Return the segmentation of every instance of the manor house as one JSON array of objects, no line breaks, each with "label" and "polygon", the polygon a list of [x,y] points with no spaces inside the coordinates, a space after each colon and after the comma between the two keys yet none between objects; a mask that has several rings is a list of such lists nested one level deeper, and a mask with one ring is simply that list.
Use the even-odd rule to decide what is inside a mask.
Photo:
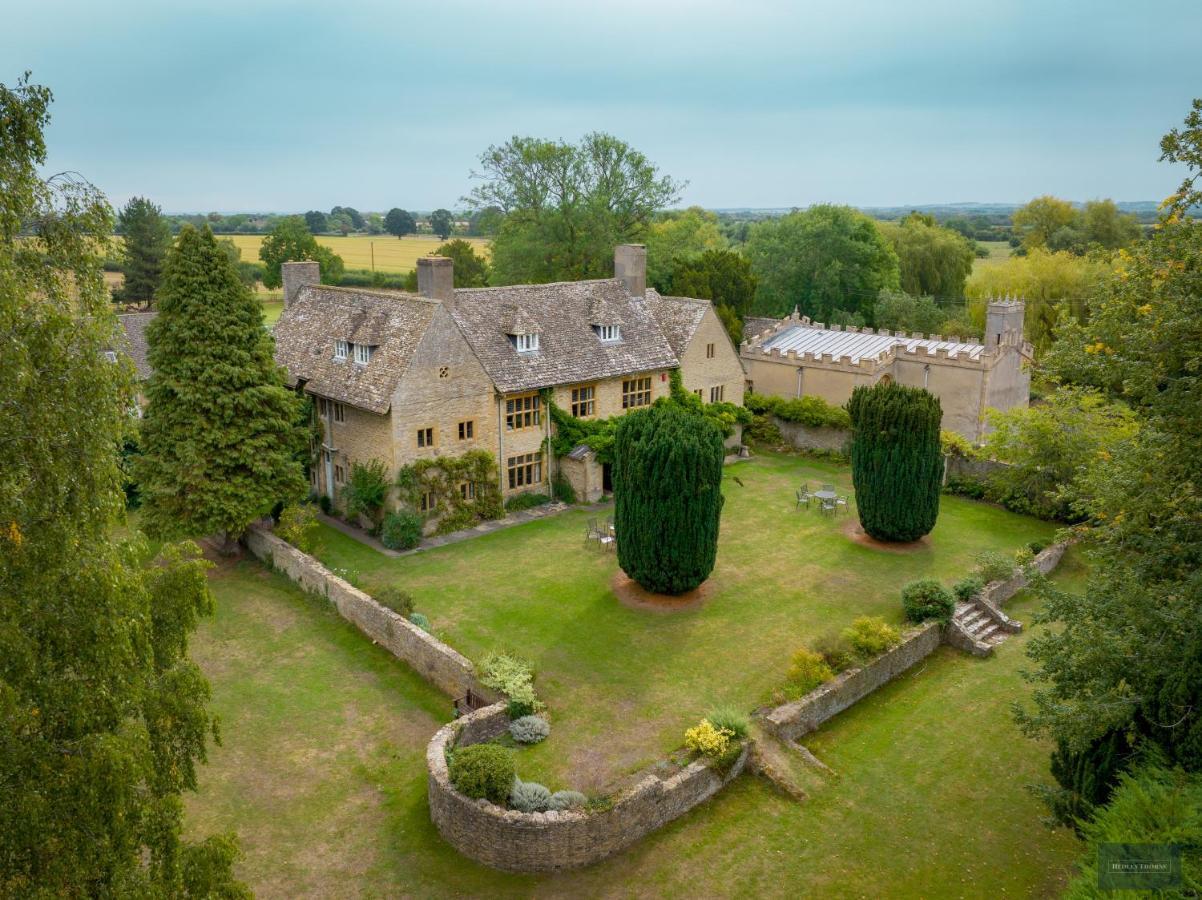
[{"label": "manor house", "polygon": [[[554,428],[546,401],[581,419],[599,419],[643,407],[670,393],[670,373],[679,367],[684,386],[706,401],[742,402],[745,374],[739,355],[708,300],[665,297],[646,287],[646,250],[637,244],[616,247],[614,278],[548,284],[466,289],[453,288],[453,260],[439,256],[418,259],[418,293],[321,285],[315,261],[283,264],[285,308],[274,330],[277,358],[291,381],[312,396],[324,431],[319,461],[312,471],[312,490],[337,500],[355,462],[383,461],[390,478],[415,461],[485,449],[496,457],[502,495],[550,491],[550,480],[560,471],[583,500],[596,500],[609,486],[609,473],[584,446],[559,460],[548,457],[547,447]],[[465,483],[458,487],[464,500],[474,497],[475,485]],[[436,517],[423,498],[420,511]]]},{"label": "manor house", "polygon": [[764,394],[785,397],[817,396],[832,404],[843,405],[850,397],[854,387],[890,381],[928,389],[941,400],[944,429],[959,433],[974,443],[982,440],[986,431],[985,414],[987,409],[1005,410],[1028,405],[1032,346],[1023,340],[1024,302],[1008,299],[988,303],[984,343],[964,341],[959,338],[822,325],[795,312],[784,320],[750,319],[745,323],[745,339],[740,351],[747,373],[749,389]]}]

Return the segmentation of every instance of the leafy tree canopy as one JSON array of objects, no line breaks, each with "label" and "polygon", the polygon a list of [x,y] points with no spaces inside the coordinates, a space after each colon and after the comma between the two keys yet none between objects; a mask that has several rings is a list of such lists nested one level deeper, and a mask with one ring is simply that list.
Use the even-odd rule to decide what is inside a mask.
[{"label": "leafy tree canopy", "polygon": [[307,260],[318,261],[322,283],[337,284],[345,270],[342,258],[328,248],[318,244],[303,218],[299,216],[291,216],[279,222],[263,242],[258,253],[264,265],[263,282],[267,288],[279,288],[282,284],[281,266],[283,262]]},{"label": "leafy tree canopy", "polygon": [[1088,201],[1080,211],[1067,201],[1046,195],[1034,199],[1014,213],[1013,217],[1014,229],[1020,238],[1024,251],[1029,252],[1038,249],[1069,252],[1081,255],[1092,249],[1113,250],[1129,246],[1141,237],[1141,229],[1135,216],[1121,213],[1111,199]]},{"label": "leafy tree canopy", "polygon": [[505,213],[492,247],[493,281],[498,284],[533,283],[612,276],[613,251],[616,244],[642,241],[656,210],[673,204],[684,185],[659,172],[647,158],[626,143],[605,133],[589,133],[577,144],[516,136],[503,145],[490,147],[481,157],[481,171],[473,175],[482,181],[465,199],[475,210],[498,209]]},{"label": "leafy tree canopy", "polygon": [[448,210],[440,208],[432,212],[429,219],[431,230],[444,241],[451,235],[454,225],[454,219],[452,213]]},{"label": "leafy tree canopy", "polygon": [[340,215],[345,215],[351,223],[352,229],[357,231],[365,228],[366,222],[361,213],[357,210],[350,207],[336,206],[330,210],[330,217],[336,217]]},{"label": "leafy tree canopy", "polygon": [[916,296],[924,295],[942,299],[963,297],[965,283],[972,270],[975,257],[974,244],[955,231],[938,225],[932,217],[913,212],[898,223],[880,221],[878,225],[898,257],[901,290]]},{"label": "leafy tree canopy", "polygon": [[753,226],[745,249],[759,282],[754,312],[783,317],[796,305],[803,314],[827,323],[873,323],[873,303],[881,290],[900,288],[898,257],[871,218],[847,206],[819,205]]},{"label": "leafy tree canopy", "polygon": [[717,215],[698,207],[691,207],[686,210],[664,213],[651,223],[644,240],[647,253],[647,283],[661,292],[668,292],[673,269],[682,263],[696,258],[706,251],[725,249],[728,242],[719,230]]},{"label": "leafy tree canopy", "polygon": [[708,250],[696,257],[678,261],[671,273],[666,290],[671,295],[712,300],[719,317],[736,345],[742,340],[743,332],[742,318],[751,311],[755,296],[757,280],[746,257],[732,250]]},{"label": "leafy tree canopy", "polygon": [[241,281],[210,231],[185,226],[167,259],[158,317],[147,327],[148,357],[153,370],[145,391],[149,399],[142,427],[142,456],[134,465],[142,496],[143,525],[150,534],[166,536],[223,533],[229,538],[239,537],[251,522],[269,512],[276,503],[304,495],[305,485],[298,457],[307,437],[298,424],[300,399],[284,386],[282,371],[274,364],[272,339],[263,326],[262,306]]},{"label": "leafy tree canopy", "polygon": [[386,215],[384,219],[384,227],[387,232],[399,238],[407,234],[415,233],[417,227],[415,218],[408,211],[398,208],[393,208]]},{"label": "leafy tree canopy", "polygon": [[483,256],[477,254],[472,244],[462,239],[456,239],[443,244],[434,251],[436,255],[447,257],[453,259],[454,286],[458,288],[482,287],[487,286],[489,279],[489,264]]},{"label": "leafy tree canopy", "polygon": [[150,561],[144,542],[118,543],[112,536],[125,508],[118,451],[131,426],[133,371],[129,362],[109,363],[104,354],[118,333],[103,281],[99,252],[112,232],[113,213],[101,194],[77,178],[40,179],[36,171],[47,159],[43,134],[52,93],[25,79],[0,90],[0,345],[4,346],[0,408],[0,685],[0,897],[244,897],[250,893],[231,876],[238,846],[229,834],[194,843],[182,840],[182,792],[196,788],[196,764],[204,760],[208,738],[215,732],[206,680],[187,655],[189,635],[213,604],[195,546],[164,547],[158,560]]},{"label": "leafy tree canopy", "polygon": [[159,207],[146,198],[134,197],[127,203],[118,216],[117,230],[123,237],[122,268],[124,279],[121,298],[150,305],[160,282],[163,260],[171,242],[170,226]]},{"label": "leafy tree canopy", "polygon": [[326,214],[320,211],[314,210],[310,210],[304,214],[304,220],[311,233],[315,235],[328,231],[328,223]]},{"label": "leafy tree canopy", "polygon": [[874,311],[876,327],[893,331],[918,332],[925,334],[945,334],[944,327],[949,318],[947,312],[929,296],[913,296],[905,292],[885,289],[879,293]]}]

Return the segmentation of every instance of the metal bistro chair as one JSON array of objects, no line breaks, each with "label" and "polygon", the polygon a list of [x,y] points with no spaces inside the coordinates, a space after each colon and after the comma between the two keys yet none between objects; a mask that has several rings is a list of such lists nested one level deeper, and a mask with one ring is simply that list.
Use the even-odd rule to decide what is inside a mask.
[{"label": "metal bistro chair", "polygon": [[836,498],[825,498],[821,498],[821,504],[820,511],[824,514],[829,514],[834,515],[837,509],[836,505],[837,501]]},{"label": "metal bistro chair", "polygon": [[821,490],[825,492],[835,492],[836,489],[834,484],[822,483]]},{"label": "metal bistro chair", "polygon": [[804,503],[808,509],[812,495],[807,485],[796,489],[796,504],[795,509],[799,507]]},{"label": "metal bistro chair", "polygon": [[591,541],[596,541],[600,542],[602,535],[597,519],[588,519],[586,529],[586,544]]},{"label": "metal bistro chair", "polygon": [[841,495],[835,498],[836,513],[841,506],[845,514],[850,512],[849,498]]}]

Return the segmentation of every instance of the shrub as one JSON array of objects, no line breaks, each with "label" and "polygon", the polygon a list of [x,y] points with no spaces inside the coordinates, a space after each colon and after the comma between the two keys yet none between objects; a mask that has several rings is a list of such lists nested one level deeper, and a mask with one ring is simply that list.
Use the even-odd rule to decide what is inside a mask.
[{"label": "shrub", "polygon": [[614,485],[618,564],[626,574],[649,592],[677,595],[694,589],[709,577],[715,563],[723,497],[721,492],[724,452],[722,432],[711,419],[674,404],[660,404],[622,416],[615,435]]},{"label": "shrub", "polygon": [[515,512],[539,506],[550,502],[551,498],[545,494],[539,493],[522,493],[514,496],[505,501],[504,508],[510,512]]},{"label": "shrub", "polygon": [[427,616],[419,612],[413,612],[407,618],[412,624],[426,632],[430,632],[431,628],[431,623]]},{"label": "shrub", "polygon": [[1028,547],[1024,546],[1015,552],[1014,559],[1015,566],[1017,570],[1026,570],[1033,562],[1034,554]]},{"label": "shrub", "polygon": [[821,655],[805,647],[796,650],[791,659],[787,678],[793,693],[798,696],[804,695],[820,685],[833,679],[834,672]]},{"label": "shrub", "polygon": [[308,554],[313,551],[316,541],[315,534],[318,524],[314,509],[309,503],[287,505],[280,514],[278,523],[275,528],[276,535],[303,552]]},{"label": "shrub", "polygon": [[321,494],[318,498],[318,504],[323,514],[330,515],[332,508],[332,502],[330,497],[325,494]]},{"label": "shrub", "polygon": [[413,597],[408,593],[394,586],[386,586],[372,590],[372,596],[383,606],[404,617],[408,617],[413,613],[414,605]]},{"label": "shrub", "polygon": [[577,496],[575,490],[565,477],[561,474],[558,474],[552,483],[552,490],[555,501],[570,505],[577,503]]},{"label": "shrub", "polygon": [[732,733],[726,730],[717,727],[707,719],[703,719],[695,726],[685,731],[685,744],[687,748],[703,755],[716,758],[724,755],[729,749]]},{"label": "shrub", "polygon": [[516,776],[513,750],[491,743],[481,743],[454,750],[449,767],[449,777],[456,789],[468,797],[474,799],[485,799],[502,806],[508,798]]},{"label": "shrub", "polygon": [[492,653],[485,657],[481,665],[481,682],[486,686],[501,692],[510,699],[528,706],[533,713],[539,706],[533,687],[533,671],[529,664],[514,655],[503,653]]},{"label": "shrub", "polygon": [[578,809],[584,807],[588,801],[584,794],[571,790],[560,790],[551,795],[548,808],[553,811],[561,811],[573,809]]},{"label": "shrub", "polygon": [[538,783],[532,782],[525,782],[514,779],[509,796],[509,803],[512,808],[521,812],[530,813],[547,811],[550,807],[552,796],[548,788]]},{"label": "shrub", "polygon": [[941,449],[944,455],[950,455],[965,458],[973,456],[974,451],[970,442],[958,432],[942,430],[940,434]]},{"label": "shrub", "polygon": [[809,427],[849,428],[851,423],[847,412],[844,408],[830,404],[815,395],[789,399],[773,396],[757,394],[749,392],[744,396],[744,405],[750,412],[764,417],[775,416],[781,420]]},{"label": "shrub", "polygon": [[902,601],[908,620],[918,623],[931,619],[935,619],[944,622],[950,621],[954,610],[954,596],[937,579],[925,578],[908,583],[902,590]]},{"label": "shrub", "polygon": [[741,739],[747,737],[749,726],[749,720],[747,715],[732,707],[724,706],[710,711],[705,718],[717,729],[727,731],[735,738]]},{"label": "shrub", "polygon": [[535,711],[535,704],[524,699],[517,699],[509,698],[507,705],[507,715],[512,721],[523,717],[532,715]]},{"label": "shrub", "polygon": [[856,652],[842,632],[830,632],[823,635],[815,641],[813,649],[824,659],[833,672],[838,673],[856,664],[857,660]]},{"label": "shrub", "polygon": [[754,415],[751,423],[744,431],[745,440],[756,443],[773,446],[782,444],[784,439],[779,427],[769,416],[761,415]]},{"label": "shrub", "polygon": [[550,732],[550,725],[546,719],[538,716],[530,715],[525,715],[512,721],[509,727],[510,733],[514,740],[522,744],[534,744],[539,743],[547,738]]},{"label": "shrub", "polygon": [[888,624],[879,617],[861,616],[854,620],[851,626],[843,631],[843,635],[861,658],[869,659],[878,655],[900,643],[901,637],[899,630]]},{"label": "shrub", "polygon": [[947,493],[966,497],[970,499],[981,500],[986,498],[988,493],[988,486],[983,480],[960,476],[953,476],[948,478],[947,482],[943,489]]},{"label": "shrub", "polygon": [[417,546],[421,539],[423,532],[423,520],[417,513],[409,509],[401,509],[387,515],[384,520],[381,531],[381,542],[385,547],[395,550],[407,550]]},{"label": "shrub", "polygon": [[944,463],[940,442],[941,407],[938,398],[923,389],[882,383],[871,387],[856,387],[847,406],[852,425],[852,465],[857,507],[861,525],[866,533],[881,541],[915,541],[930,532],[937,521]]},{"label": "shrub", "polygon": [[1033,555],[1037,555],[1047,548],[1047,544],[1044,542],[1035,540],[1028,543],[1027,547]]},{"label": "shrub", "polygon": [[378,459],[373,459],[365,463],[356,462],[352,464],[348,481],[342,492],[348,516],[362,515],[376,524],[387,498],[390,486],[384,462]]},{"label": "shrub", "polygon": [[1001,553],[992,551],[984,551],[975,557],[977,573],[986,584],[996,581],[1003,581],[1012,577],[1015,571],[1015,564],[1013,559]]},{"label": "shrub", "polygon": [[970,575],[960,580],[953,586],[952,590],[956,600],[963,602],[969,602],[979,596],[984,589],[985,583],[981,577],[974,575]]}]

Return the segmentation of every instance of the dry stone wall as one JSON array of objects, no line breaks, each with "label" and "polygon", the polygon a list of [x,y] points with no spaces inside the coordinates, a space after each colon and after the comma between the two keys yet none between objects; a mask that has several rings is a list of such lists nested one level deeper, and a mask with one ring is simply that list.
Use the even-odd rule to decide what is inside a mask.
[{"label": "dry stone wall", "polygon": [[851,436],[850,430],[830,427],[814,427],[784,420],[774,416],[773,420],[779,429],[784,440],[798,449],[842,452],[847,449]]},{"label": "dry stone wall", "polygon": [[[1026,574],[1020,571],[1009,579],[990,583],[983,590],[979,599],[985,605],[999,611],[1003,604],[1028,585],[1029,580]],[[1032,566],[1045,575],[1055,569],[1069,546],[1069,542],[1060,542],[1047,547],[1033,558]]]},{"label": "dry stone wall", "polygon": [[431,815],[440,834],[462,854],[493,868],[521,872],[564,870],[589,865],[623,849],[713,796],[741,773],[747,759],[746,749],[727,773],[720,773],[701,762],[694,762],[667,778],[650,771],[632,788],[620,795],[609,809],[591,812],[579,810],[526,813],[504,809],[484,800],[473,800],[459,793],[450,782],[446,758],[447,749],[491,739],[509,725],[504,704],[495,704],[448,724],[436,734],[427,747],[428,793]]},{"label": "dry stone wall", "polygon": [[494,700],[495,694],[477,683],[472,662],[453,649],[333,573],[315,559],[292,546],[261,525],[255,525],[246,533],[245,544],[253,554],[287,576],[309,593],[330,599],[341,615],[371,639],[405,662],[426,679],[454,698],[465,696],[469,688],[475,693]]}]

